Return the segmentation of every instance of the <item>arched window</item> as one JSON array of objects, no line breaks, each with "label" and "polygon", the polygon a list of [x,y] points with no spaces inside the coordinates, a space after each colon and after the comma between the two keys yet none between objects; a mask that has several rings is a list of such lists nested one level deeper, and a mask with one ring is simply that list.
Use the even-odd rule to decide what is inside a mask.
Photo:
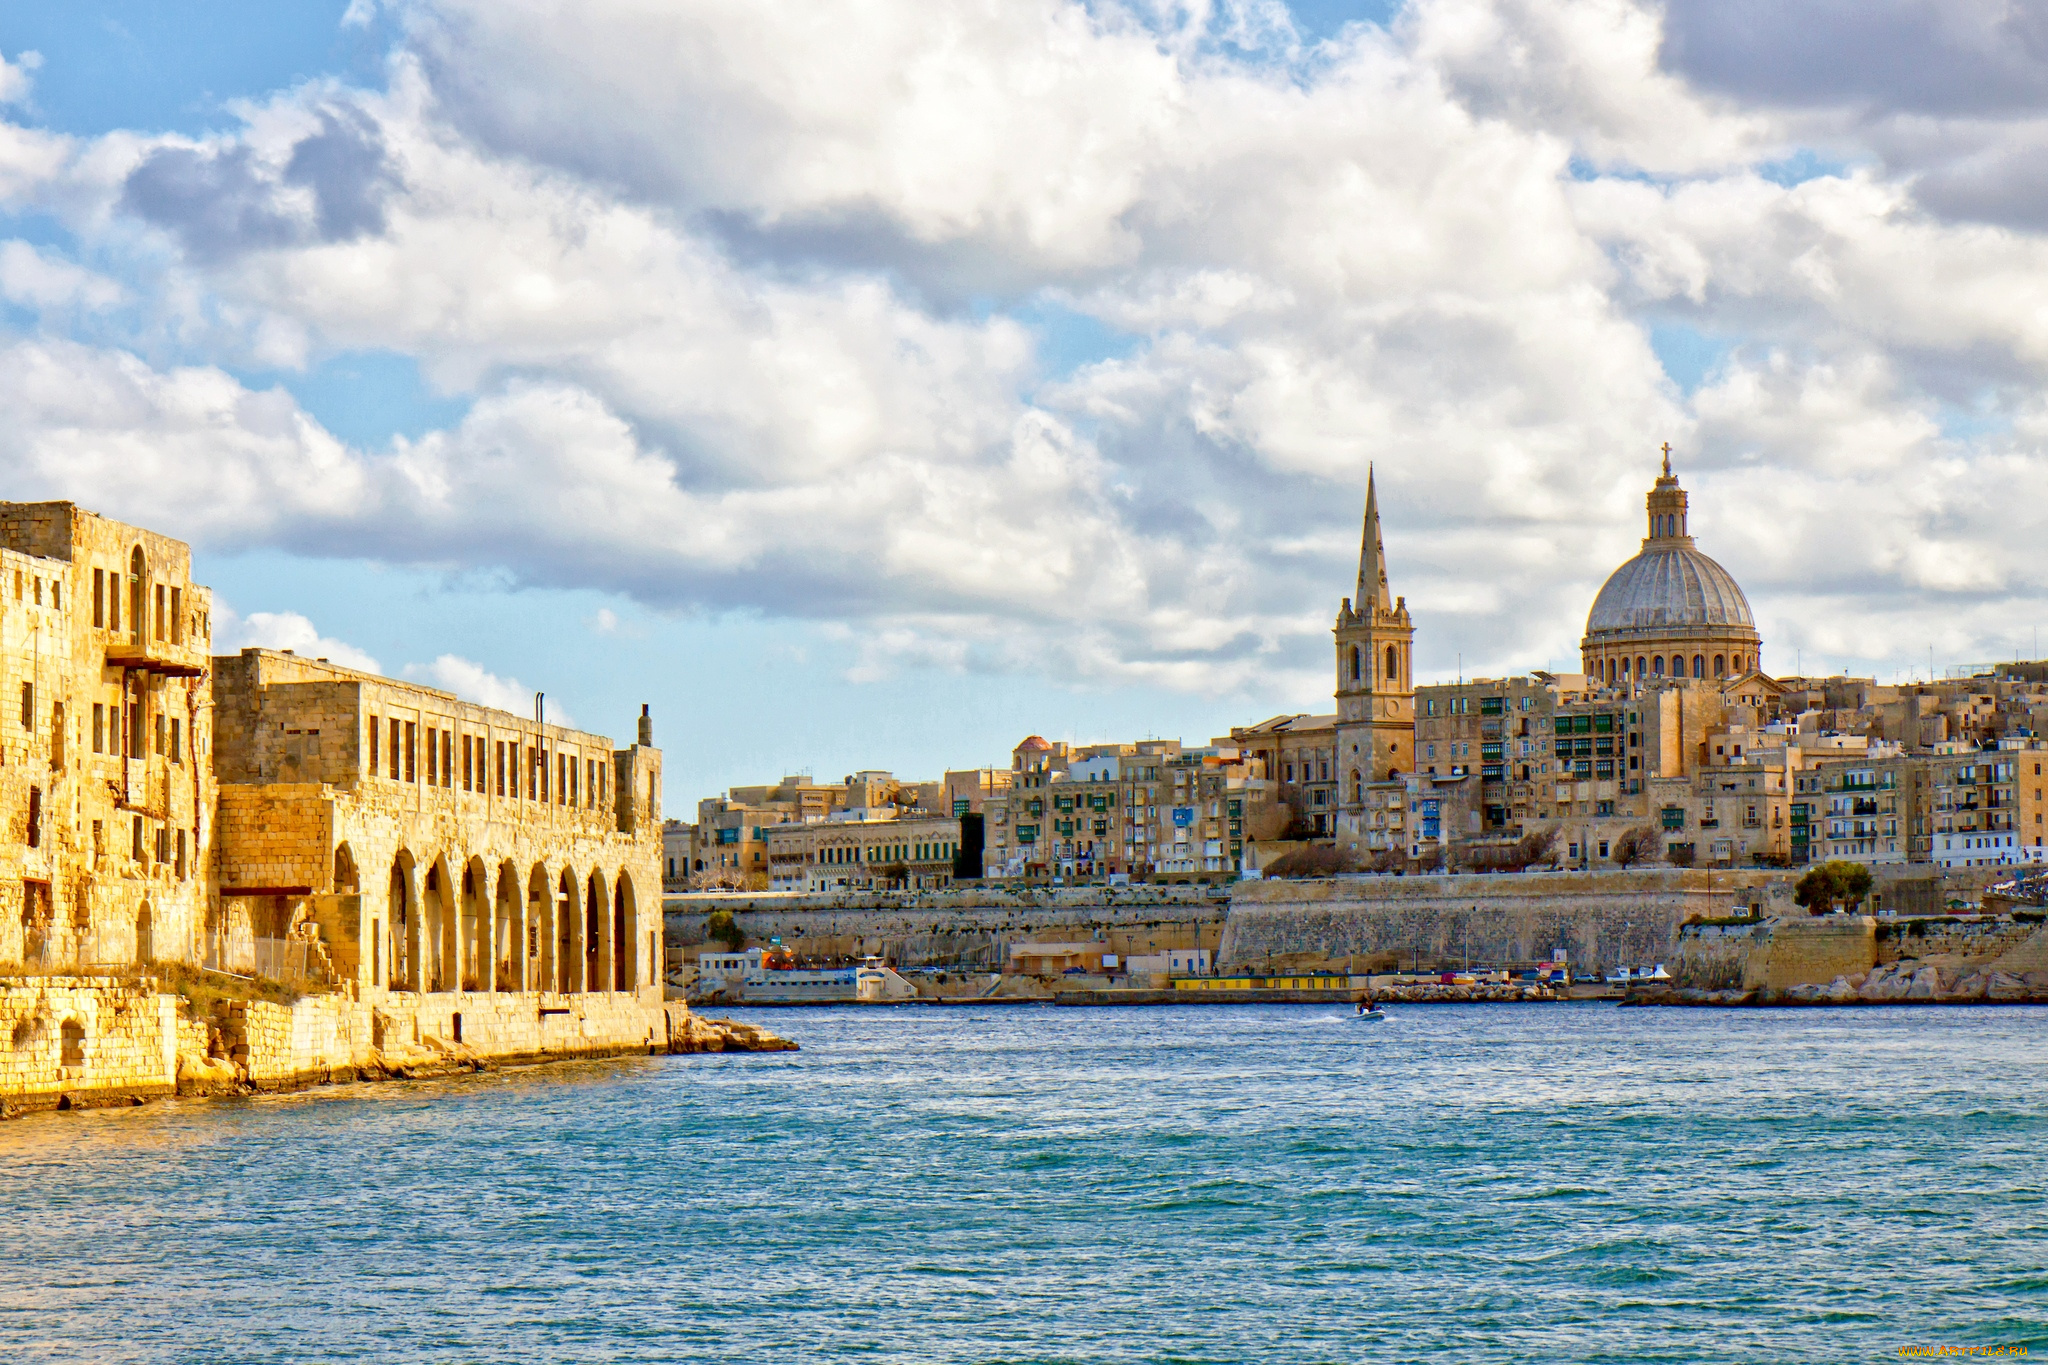
[{"label": "arched window", "polygon": [[1646,661],[1642,656],[1638,656],[1636,660],[1636,677],[1640,680],[1647,675]]},{"label": "arched window", "polygon": [[1353,646],[1350,653],[1350,673],[1351,681],[1357,684],[1361,679],[1361,651],[1357,646]]},{"label": "arched window", "polygon": [[131,642],[137,645],[143,644],[145,639],[147,579],[146,559],[139,544],[132,550],[130,562],[129,604],[130,618],[129,622]]},{"label": "arched window", "polygon": [[1739,674],[1744,670],[1743,656],[1738,654],[1733,657],[1733,668],[1735,672]]},{"label": "arched window", "polygon": [[1606,674],[1607,682],[1611,685],[1617,681],[1616,661],[1610,658],[1606,663]]},{"label": "arched window", "polygon": [[1362,775],[1355,769],[1352,774],[1352,800],[1355,805],[1363,802],[1363,786]]},{"label": "arched window", "polygon": [[1652,673],[1656,676],[1663,677],[1665,670],[1665,665],[1663,656],[1653,656],[1651,663]]},{"label": "arched window", "polygon": [[1705,678],[1705,656],[1695,655],[1692,662],[1692,677],[1697,678]]},{"label": "arched window", "polygon": [[1716,678],[1726,677],[1726,658],[1722,655],[1716,655],[1714,661],[1714,674]]},{"label": "arched window", "polygon": [[1391,688],[1398,687],[1400,675],[1397,652],[1394,646],[1388,645],[1386,652],[1386,669],[1384,677],[1385,685]]}]

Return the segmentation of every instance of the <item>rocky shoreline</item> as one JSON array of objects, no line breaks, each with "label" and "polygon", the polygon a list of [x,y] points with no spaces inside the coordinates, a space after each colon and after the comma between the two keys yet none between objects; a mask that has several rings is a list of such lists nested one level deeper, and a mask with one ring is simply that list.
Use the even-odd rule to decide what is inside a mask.
[{"label": "rocky shoreline", "polygon": [[1848,1006],[1905,1004],[2048,1004],[2048,973],[1969,970],[1911,961],[1882,965],[1869,972],[1837,976],[1827,984],[1796,985],[1788,988],[1712,989],[1678,987],[1631,990],[1620,1003],[1626,1006]]}]

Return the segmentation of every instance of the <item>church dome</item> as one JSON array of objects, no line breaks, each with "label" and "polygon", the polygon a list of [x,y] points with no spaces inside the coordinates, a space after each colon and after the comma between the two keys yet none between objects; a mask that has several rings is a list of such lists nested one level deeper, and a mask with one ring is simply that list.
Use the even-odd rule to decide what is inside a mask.
[{"label": "church dome", "polygon": [[1745,595],[1729,573],[1713,559],[1688,545],[1668,542],[1650,544],[1611,575],[1597,596],[1587,622],[1587,633],[1681,627],[1755,627]]}]

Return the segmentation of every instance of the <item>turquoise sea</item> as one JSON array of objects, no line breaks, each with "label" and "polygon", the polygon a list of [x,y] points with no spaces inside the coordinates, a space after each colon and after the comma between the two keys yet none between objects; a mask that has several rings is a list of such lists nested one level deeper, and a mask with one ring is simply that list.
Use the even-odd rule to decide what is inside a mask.
[{"label": "turquoise sea", "polygon": [[2028,1008],[1718,1011],[1536,1005],[1399,1007],[1379,1026],[1321,1007],[843,1009],[740,1013],[800,1039],[801,1054],[630,1059],[243,1101],[172,1103],[0,1124],[0,1359],[11,1361],[1805,1361],[1896,1360],[1906,1346],[2048,1345],[2048,1011]]}]

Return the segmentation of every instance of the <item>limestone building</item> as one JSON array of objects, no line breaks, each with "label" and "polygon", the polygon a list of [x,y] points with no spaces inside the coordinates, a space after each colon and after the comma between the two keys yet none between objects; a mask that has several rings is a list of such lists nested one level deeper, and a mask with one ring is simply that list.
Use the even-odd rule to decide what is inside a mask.
[{"label": "limestone building", "polygon": [[211,704],[207,685],[211,595],[190,582],[188,548],[174,540],[60,503],[0,503],[0,665],[8,675],[0,687],[0,792],[10,824],[0,843],[0,958],[45,967],[197,956],[208,903],[206,872],[212,852]]},{"label": "limestone building", "polygon": [[1363,784],[1387,779],[1414,769],[1414,725],[1412,662],[1413,624],[1404,597],[1394,598],[1390,592],[1373,475],[1370,471],[1355,595],[1342,601],[1334,628],[1337,667],[1335,749],[1341,776],[1340,809],[1355,828],[1357,814],[1363,809]]},{"label": "limestone building", "polygon": [[1723,680],[1760,669],[1761,643],[1746,598],[1731,575],[1698,549],[1689,531],[1688,497],[1671,471],[1667,443],[1662,472],[1647,497],[1647,535],[1638,554],[1614,571],[1595,598],[1581,647],[1585,674],[1610,687],[1668,677]]},{"label": "limestone building", "polygon": [[7,669],[8,739],[0,747],[0,792],[13,824],[0,843],[0,960],[75,969],[172,961],[338,986],[368,1000],[411,991],[417,1011],[460,1017],[461,992],[633,993],[643,1004],[660,1001],[660,759],[644,709],[637,744],[616,750],[603,736],[533,722],[437,691],[271,650],[212,657],[210,593],[190,580],[190,551],[181,542],[62,503],[0,504],[0,667]]},{"label": "limestone building", "polygon": [[231,929],[234,911],[245,907],[256,939],[287,940],[300,925],[314,925],[333,973],[366,988],[417,991],[638,991],[660,984],[660,757],[643,714],[640,743],[617,751],[606,738],[462,701],[450,693],[266,649],[214,660],[219,827],[215,929]]}]

